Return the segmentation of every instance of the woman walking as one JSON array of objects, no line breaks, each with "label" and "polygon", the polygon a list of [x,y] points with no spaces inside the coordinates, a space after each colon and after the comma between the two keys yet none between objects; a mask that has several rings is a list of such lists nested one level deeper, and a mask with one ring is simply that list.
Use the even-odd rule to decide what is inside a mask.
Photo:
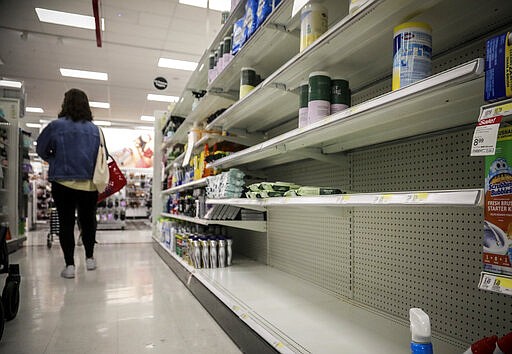
[{"label": "woman walking", "polygon": [[37,153],[41,158],[49,163],[48,178],[52,186],[52,193],[58,213],[60,226],[59,231],[59,240],[64,255],[65,267],[60,276],[66,278],[75,278],[74,252],[75,244],[74,229],[76,212],[81,230],[85,253],[87,270],[96,270],[96,261],[94,257],[94,249],[96,233],[96,208],[98,192],[92,180],[100,141],[100,130],[92,123],[93,119],[87,96],[82,90],[72,89],[65,93],[64,100],[58,118],[46,126],[37,139]]}]

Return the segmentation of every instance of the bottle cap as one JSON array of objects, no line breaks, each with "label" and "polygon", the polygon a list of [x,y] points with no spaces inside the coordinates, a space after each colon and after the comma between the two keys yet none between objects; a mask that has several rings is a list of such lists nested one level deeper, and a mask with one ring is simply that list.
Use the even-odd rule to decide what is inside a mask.
[{"label": "bottle cap", "polygon": [[409,312],[410,324],[411,333],[412,337],[412,341],[416,343],[430,343],[431,339],[431,329],[429,316],[421,309],[417,308],[411,308]]}]

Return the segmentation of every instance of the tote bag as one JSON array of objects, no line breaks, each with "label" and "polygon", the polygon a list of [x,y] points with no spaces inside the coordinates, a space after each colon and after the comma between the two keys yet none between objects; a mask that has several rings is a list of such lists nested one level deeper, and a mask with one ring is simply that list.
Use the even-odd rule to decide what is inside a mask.
[{"label": "tote bag", "polygon": [[98,127],[100,138],[100,143],[97,156],[93,177],[93,181],[99,193],[104,192],[109,182],[110,173],[109,172],[109,168],[107,162],[107,153],[103,134],[102,130]]},{"label": "tote bag", "polygon": [[110,162],[108,162],[109,176],[109,180],[107,185],[103,192],[99,193],[97,202],[100,202],[105,199],[121,190],[128,183],[124,175],[113,158],[112,157]]}]

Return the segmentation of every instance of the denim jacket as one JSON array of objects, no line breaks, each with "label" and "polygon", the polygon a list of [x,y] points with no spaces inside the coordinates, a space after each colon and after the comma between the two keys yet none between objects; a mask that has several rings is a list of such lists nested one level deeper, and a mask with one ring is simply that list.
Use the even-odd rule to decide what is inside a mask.
[{"label": "denim jacket", "polygon": [[51,181],[60,180],[92,180],[100,141],[99,136],[99,129],[91,122],[85,121],[75,122],[65,116],[53,121],[45,127],[38,137],[37,142],[36,151],[41,158],[49,163],[48,179]]}]

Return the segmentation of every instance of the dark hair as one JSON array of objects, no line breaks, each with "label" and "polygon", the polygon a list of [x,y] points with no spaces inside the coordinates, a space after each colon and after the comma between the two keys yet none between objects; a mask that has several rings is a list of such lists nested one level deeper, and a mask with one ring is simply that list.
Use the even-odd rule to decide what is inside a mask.
[{"label": "dark hair", "polygon": [[83,91],[74,88],[69,90],[65,93],[64,100],[61,107],[61,111],[58,115],[58,117],[66,117],[76,122],[81,121],[92,121],[93,119],[87,95]]}]

